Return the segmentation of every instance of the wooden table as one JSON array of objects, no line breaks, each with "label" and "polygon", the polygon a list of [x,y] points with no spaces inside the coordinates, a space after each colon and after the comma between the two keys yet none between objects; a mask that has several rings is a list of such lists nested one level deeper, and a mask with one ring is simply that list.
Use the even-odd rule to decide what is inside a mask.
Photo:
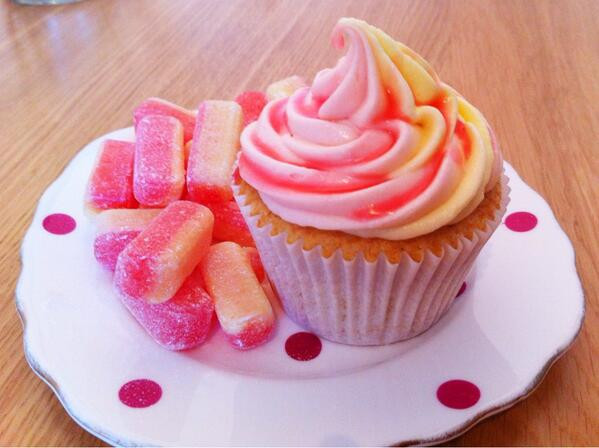
[{"label": "wooden table", "polygon": [[73,423],[51,392],[30,369],[23,358],[21,325],[14,308],[13,293],[19,272],[19,246],[41,193],[83,145],[108,131],[130,125],[132,108],[147,96],[160,96],[192,108],[203,98],[231,98],[244,89],[262,89],[271,81],[295,73],[311,77],[318,69],[332,65],[337,56],[329,45],[328,36],[338,17],[348,15],[364,18],[415,49],[431,62],[444,80],[458,89],[484,112],[497,132],[506,157],[529,184],[547,199],[576,247],[577,261],[587,298],[586,324],[572,350],[553,367],[533,396],[505,412],[482,423],[452,443],[459,445],[599,445],[599,230],[599,2],[591,0],[399,1],[279,1],[89,0],[69,6],[21,7],[4,0],[0,13],[0,201],[3,211],[0,216],[0,444],[33,445],[96,445],[103,444]]}]

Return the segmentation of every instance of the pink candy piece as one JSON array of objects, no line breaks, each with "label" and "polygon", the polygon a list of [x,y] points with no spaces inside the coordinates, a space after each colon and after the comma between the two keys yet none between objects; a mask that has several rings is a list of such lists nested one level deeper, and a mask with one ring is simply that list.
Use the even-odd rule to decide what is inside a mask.
[{"label": "pink candy piece", "polygon": [[252,247],[245,247],[243,248],[248,257],[253,270],[259,282],[262,283],[265,279],[265,271],[263,266],[261,260],[260,256],[256,248]]},{"label": "pink candy piece", "polygon": [[116,208],[135,208],[137,204],[133,192],[133,171],[135,147],[135,143],[108,139],[103,144],[97,158],[88,183],[86,195],[86,204],[89,210],[96,212],[102,210]]},{"label": "pink candy piece", "polygon": [[267,102],[266,97],[263,92],[255,91],[247,91],[238,95],[234,100],[242,107],[243,121],[244,128],[248,124],[258,119],[261,112]]},{"label": "pink candy piece", "polygon": [[211,242],[214,217],[210,210],[201,205],[186,201],[177,201],[170,204],[134,239],[126,247],[118,257],[115,273],[114,282],[117,290],[122,294],[138,300],[145,300],[152,303],[161,303],[171,298],[195,268],[206,252]]},{"label": "pink candy piece", "polygon": [[191,151],[191,148],[193,144],[193,140],[190,140],[186,142],[184,146],[184,155],[185,165],[186,167],[189,159],[189,155]]},{"label": "pink candy piece", "polygon": [[97,261],[105,268],[114,272],[118,256],[125,248],[142,230],[146,228],[150,221],[161,212],[157,209],[113,209],[101,212],[96,219],[97,228],[96,235],[94,242],[94,254]]},{"label": "pink candy piece", "polygon": [[186,109],[175,104],[159,98],[153,97],[145,100],[134,110],[134,126],[137,128],[138,123],[145,117],[149,115],[160,115],[173,117],[180,121],[183,127],[184,137],[185,142],[189,141],[192,137],[195,125],[196,117],[196,112]]},{"label": "pink candy piece", "polygon": [[248,256],[242,247],[232,242],[222,242],[210,247],[205,257],[201,261],[200,266],[206,289],[215,301],[215,307],[218,320],[230,343],[236,348],[244,350],[255,347],[267,341],[272,332],[274,325],[274,314],[270,303],[262,287],[253,270]]},{"label": "pink candy piece", "polygon": [[184,350],[193,348],[204,342],[209,332],[214,310],[214,302],[202,286],[202,280],[200,272],[197,268],[184,282],[180,288],[170,300],[157,304],[153,304],[123,295],[120,296],[123,303],[144,329],[157,343],[170,350]]},{"label": "pink candy piece", "polygon": [[241,108],[237,103],[229,101],[204,101],[199,107],[192,145],[187,166],[187,188],[190,199],[201,203],[230,201],[233,197],[231,186],[233,167],[239,147],[239,137],[242,126],[242,115]]},{"label": "pink candy piece", "polygon": [[207,203],[206,206],[212,211],[215,220],[214,225],[214,238],[221,241],[232,241],[244,246],[256,246],[246,223],[236,202],[232,201],[219,203]]},{"label": "pink candy piece", "polygon": [[138,122],[136,130],[135,157],[133,182],[134,195],[138,202],[144,207],[164,207],[171,202],[180,199],[185,181],[185,175],[183,141],[183,130],[180,122],[176,119],[168,116],[151,115],[145,117]]}]

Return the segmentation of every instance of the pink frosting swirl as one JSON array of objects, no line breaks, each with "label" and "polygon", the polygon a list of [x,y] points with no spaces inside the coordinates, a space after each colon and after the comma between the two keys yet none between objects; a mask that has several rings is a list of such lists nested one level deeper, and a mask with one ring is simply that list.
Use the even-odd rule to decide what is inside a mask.
[{"label": "pink frosting swirl", "polygon": [[299,89],[292,96],[268,103],[258,121],[248,126],[241,136],[242,150],[239,163],[241,177],[256,189],[269,209],[286,220],[299,225],[341,231],[366,237],[405,239],[428,233],[442,226],[460,220],[474,209],[497,180],[501,164],[501,158],[488,125],[480,113],[450,88],[442,83],[426,62],[406,47],[394,41],[378,29],[356,19],[341,19],[333,33],[333,44],[340,49],[348,42],[348,51],[333,68],[323,70],[317,74],[311,86]]}]

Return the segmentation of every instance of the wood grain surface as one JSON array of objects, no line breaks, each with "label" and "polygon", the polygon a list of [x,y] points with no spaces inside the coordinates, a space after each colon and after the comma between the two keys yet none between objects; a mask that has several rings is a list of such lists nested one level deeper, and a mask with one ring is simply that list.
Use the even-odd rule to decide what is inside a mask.
[{"label": "wood grain surface", "polygon": [[575,246],[579,272],[587,295],[586,322],[573,348],[554,366],[535,394],[511,409],[480,424],[450,444],[461,445],[599,445],[599,100],[599,1],[550,0],[440,1],[327,1],[89,0],[64,6],[24,7],[2,0],[0,13],[0,270],[0,445],[102,445],[70,419],[56,398],[28,367],[23,355],[21,326],[14,304],[14,287],[20,271],[19,248],[39,197],[81,147],[93,139],[109,131],[130,125],[133,107],[147,96],[160,96],[192,108],[205,98],[232,98],[243,89],[262,89],[270,82],[294,73],[311,77],[318,69],[332,65],[338,56],[329,44],[329,34],[338,17],[348,15],[366,19],[418,51],[435,66],[442,79],[455,87],[483,111],[496,130],[506,156],[525,180],[547,199]]}]

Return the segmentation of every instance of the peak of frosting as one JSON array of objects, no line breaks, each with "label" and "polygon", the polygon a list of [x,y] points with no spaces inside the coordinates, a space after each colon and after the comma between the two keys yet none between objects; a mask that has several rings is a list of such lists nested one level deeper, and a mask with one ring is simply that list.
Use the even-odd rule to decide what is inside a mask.
[{"label": "peak of frosting", "polygon": [[259,119],[244,130],[241,140],[240,174],[259,194],[271,211],[294,224],[328,230],[338,230],[361,236],[400,240],[425,234],[466,217],[482,201],[484,194],[497,181],[501,167],[501,156],[491,130],[481,113],[450,87],[442,83],[429,65],[418,55],[377,28],[357,19],[342,18],[333,31],[332,40],[334,47],[347,50],[334,67],[320,71],[309,87],[300,88],[289,97],[275,100],[267,104]]}]

